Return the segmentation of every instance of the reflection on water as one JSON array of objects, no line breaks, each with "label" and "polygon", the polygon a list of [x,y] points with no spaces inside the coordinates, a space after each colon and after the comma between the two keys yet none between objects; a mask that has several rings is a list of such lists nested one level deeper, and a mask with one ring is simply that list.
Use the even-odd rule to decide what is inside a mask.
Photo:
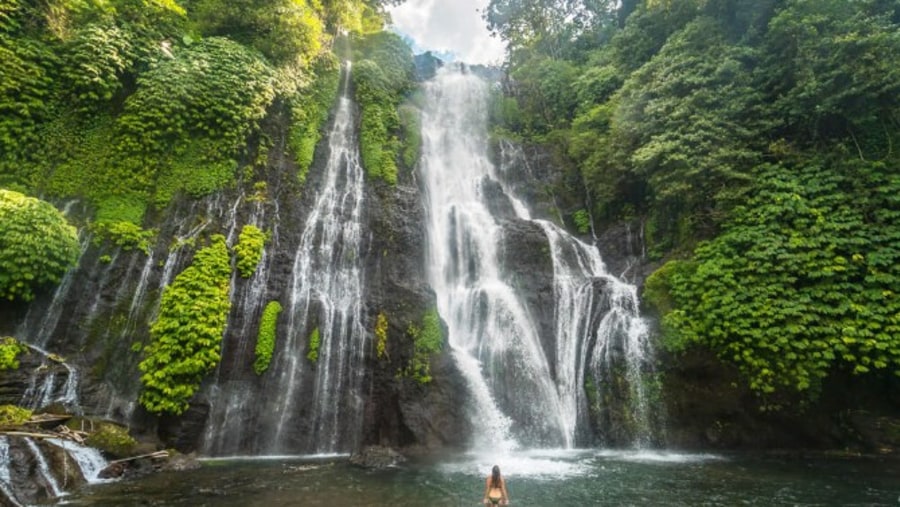
[{"label": "reflection on water", "polygon": [[829,458],[789,459],[752,455],[720,455],[638,451],[583,450],[543,450],[492,456],[466,454],[444,458],[439,462],[417,462],[393,469],[377,471],[364,470],[349,465],[344,457],[208,460],[200,470],[157,474],[143,479],[89,486],[65,499],[67,505],[113,506],[131,505],[244,507],[314,506],[469,507],[479,506],[484,480],[493,464],[498,464],[506,477],[513,506],[725,506],[900,506],[900,461],[883,458]]}]

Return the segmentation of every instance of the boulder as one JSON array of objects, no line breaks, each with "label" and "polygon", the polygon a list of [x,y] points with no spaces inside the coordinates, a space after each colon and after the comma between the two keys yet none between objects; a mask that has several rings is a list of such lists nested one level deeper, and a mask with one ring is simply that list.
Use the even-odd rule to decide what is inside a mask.
[{"label": "boulder", "polygon": [[383,446],[367,446],[351,456],[350,463],[360,467],[374,469],[382,469],[396,466],[406,461],[406,459],[403,455],[391,448]]}]

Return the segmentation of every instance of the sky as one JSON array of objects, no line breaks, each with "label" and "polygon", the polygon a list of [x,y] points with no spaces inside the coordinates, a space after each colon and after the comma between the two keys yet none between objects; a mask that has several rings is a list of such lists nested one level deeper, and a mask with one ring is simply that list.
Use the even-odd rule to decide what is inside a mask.
[{"label": "sky", "polygon": [[451,59],[472,64],[498,64],[502,62],[504,51],[504,44],[498,39],[490,36],[480,12],[487,4],[489,0],[406,0],[402,5],[388,8],[392,17],[393,29],[413,42],[413,50],[416,54],[429,50],[442,59]]}]

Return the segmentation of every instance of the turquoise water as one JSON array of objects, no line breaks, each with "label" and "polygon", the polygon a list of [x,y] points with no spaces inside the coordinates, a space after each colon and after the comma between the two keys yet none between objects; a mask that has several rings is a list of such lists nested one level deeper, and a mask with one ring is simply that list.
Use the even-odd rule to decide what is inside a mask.
[{"label": "turquoise water", "polygon": [[390,506],[478,507],[486,475],[496,461],[505,475],[513,506],[589,506],[900,506],[900,460],[874,457],[823,457],[789,458],[742,454],[692,454],[590,450],[548,451],[544,450],[493,457],[461,455],[436,462],[413,462],[394,469],[375,471],[352,467],[344,457],[326,457],[209,460],[199,470],[161,473],[140,479],[91,485],[63,499],[65,504],[99,506],[145,505],[152,506]]}]

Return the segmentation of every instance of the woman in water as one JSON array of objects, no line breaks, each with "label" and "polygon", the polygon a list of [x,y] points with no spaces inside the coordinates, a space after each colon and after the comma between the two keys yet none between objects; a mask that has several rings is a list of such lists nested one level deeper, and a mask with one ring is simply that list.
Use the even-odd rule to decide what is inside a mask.
[{"label": "woman in water", "polygon": [[499,466],[495,465],[492,470],[492,474],[487,477],[483,503],[486,505],[508,505],[509,501],[505,480],[501,476]]}]

